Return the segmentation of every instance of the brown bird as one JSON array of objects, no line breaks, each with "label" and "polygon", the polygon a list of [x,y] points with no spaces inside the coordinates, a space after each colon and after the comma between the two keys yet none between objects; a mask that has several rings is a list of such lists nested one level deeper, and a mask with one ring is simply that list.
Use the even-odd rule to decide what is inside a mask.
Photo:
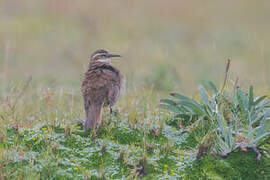
[{"label": "brown bird", "polygon": [[84,128],[87,130],[94,128],[97,125],[101,123],[102,107],[110,106],[110,112],[112,112],[111,108],[116,102],[119,96],[122,82],[122,76],[119,70],[113,66],[112,66],[111,62],[111,58],[116,57],[122,57],[116,54],[111,54],[104,50],[97,50],[91,56],[88,68],[84,75],[81,88],[84,100],[84,104],[86,115],[86,119]]}]

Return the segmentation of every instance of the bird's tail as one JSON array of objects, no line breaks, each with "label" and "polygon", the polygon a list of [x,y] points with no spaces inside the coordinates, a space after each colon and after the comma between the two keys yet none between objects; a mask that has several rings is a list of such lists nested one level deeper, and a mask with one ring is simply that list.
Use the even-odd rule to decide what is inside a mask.
[{"label": "bird's tail", "polygon": [[85,124],[85,130],[93,129],[97,124],[101,122],[102,110],[101,112],[102,107],[102,104],[98,105],[97,104],[95,105],[90,105],[88,110],[87,117]]}]

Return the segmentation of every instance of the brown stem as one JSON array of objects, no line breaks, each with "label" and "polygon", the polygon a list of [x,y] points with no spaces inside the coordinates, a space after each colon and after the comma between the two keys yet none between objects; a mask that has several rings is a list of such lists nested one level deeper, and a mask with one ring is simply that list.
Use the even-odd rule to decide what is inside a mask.
[{"label": "brown stem", "polygon": [[221,92],[222,94],[224,90],[227,82],[228,76],[230,65],[231,60],[229,59],[228,58],[227,62],[225,74],[225,77],[222,89],[221,88]]},{"label": "brown stem", "polygon": [[261,152],[258,150],[260,149],[258,149],[254,146],[250,148],[257,154],[256,160],[258,163],[261,159]]}]

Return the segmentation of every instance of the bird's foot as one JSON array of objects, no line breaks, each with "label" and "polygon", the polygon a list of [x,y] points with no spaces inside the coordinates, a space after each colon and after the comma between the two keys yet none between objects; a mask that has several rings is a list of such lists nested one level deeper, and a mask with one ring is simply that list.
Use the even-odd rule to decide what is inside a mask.
[{"label": "bird's foot", "polygon": [[113,110],[111,106],[110,108],[110,115],[112,116],[119,117],[119,111],[117,110]]},{"label": "bird's foot", "polygon": [[112,115],[113,111],[111,105],[110,108],[110,115]]}]

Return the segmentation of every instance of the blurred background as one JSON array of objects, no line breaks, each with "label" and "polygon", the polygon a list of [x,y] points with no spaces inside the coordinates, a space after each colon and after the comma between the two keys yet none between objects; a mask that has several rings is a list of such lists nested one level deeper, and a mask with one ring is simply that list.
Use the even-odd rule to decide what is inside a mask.
[{"label": "blurred background", "polygon": [[231,73],[233,78],[239,78],[242,85],[247,86],[251,84],[255,85],[261,90],[270,90],[270,80],[267,75],[270,70],[270,1],[266,0],[255,1],[251,0],[238,0],[217,1],[211,0],[195,1],[173,0],[169,1],[159,0],[136,1],[132,0],[77,1],[71,0],[0,0],[0,84],[1,92],[7,91],[12,85],[25,80],[28,76],[32,76],[32,84],[39,87],[64,88],[72,88],[76,93],[80,93],[80,87],[83,74],[86,70],[91,53],[97,49],[105,49],[123,56],[119,61],[115,59],[114,64],[122,71],[126,78],[126,90],[131,91],[141,88],[152,88],[158,92],[178,91],[189,94],[196,92],[198,84],[212,81],[220,85],[223,81],[226,61],[227,57],[232,59]]}]

